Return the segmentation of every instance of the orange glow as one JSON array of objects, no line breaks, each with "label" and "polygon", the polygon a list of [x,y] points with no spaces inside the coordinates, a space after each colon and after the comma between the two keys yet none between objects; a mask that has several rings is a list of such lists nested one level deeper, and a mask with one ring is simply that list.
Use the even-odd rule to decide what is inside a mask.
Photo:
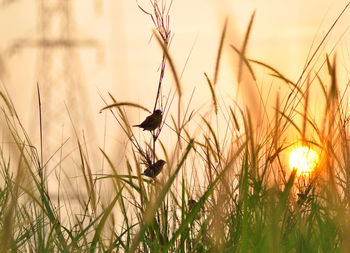
[{"label": "orange glow", "polygon": [[289,161],[291,169],[297,171],[297,176],[306,176],[308,175],[314,170],[318,163],[319,159],[317,152],[316,152],[310,148],[305,146],[301,146],[293,150],[290,155],[290,159]]}]

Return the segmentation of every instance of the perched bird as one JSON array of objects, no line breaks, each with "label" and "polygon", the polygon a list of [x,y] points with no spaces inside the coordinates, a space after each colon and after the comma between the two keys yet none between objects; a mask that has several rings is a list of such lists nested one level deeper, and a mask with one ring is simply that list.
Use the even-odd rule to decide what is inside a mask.
[{"label": "perched bird", "polygon": [[166,162],[163,160],[158,160],[158,161],[154,163],[146,169],[142,175],[149,176],[147,177],[155,178],[161,171],[163,167]]},{"label": "perched bird", "polygon": [[[197,201],[193,199],[189,199],[188,202],[188,212],[191,212],[192,210],[198,203]],[[204,206],[202,206],[200,210],[199,210],[197,214],[194,218],[195,219],[200,219],[202,217],[202,213],[204,210]]]},{"label": "perched bird", "polygon": [[154,111],[154,113],[146,118],[142,123],[138,125],[134,125],[133,127],[138,127],[143,128],[143,131],[148,130],[148,131],[152,131],[159,127],[162,121],[162,111],[158,109],[159,110]]},{"label": "perched bird", "polygon": [[189,199],[188,202],[189,211],[190,210],[194,209],[193,208],[197,203],[198,202],[193,199]]}]

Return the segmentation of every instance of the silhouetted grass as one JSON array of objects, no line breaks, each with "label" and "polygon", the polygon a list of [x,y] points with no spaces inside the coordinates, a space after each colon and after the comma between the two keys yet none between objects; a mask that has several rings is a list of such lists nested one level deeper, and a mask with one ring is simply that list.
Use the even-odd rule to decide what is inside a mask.
[{"label": "silhouetted grass", "polygon": [[[163,111],[163,122],[156,130],[142,132],[151,138],[149,142],[141,142],[134,133],[141,130],[133,128],[125,111],[125,106],[150,112],[145,106],[134,102],[120,102],[111,94],[101,112],[114,114],[115,128],[123,131],[128,140],[125,163],[116,165],[107,150],[99,149],[111,173],[95,174],[82,140],[76,135],[78,163],[71,165],[80,169],[83,183],[80,187],[87,195],[78,195],[78,208],[63,200],[52,200],[47,163],[41,154],[43,133],[40,126],[41,146],[36,148],[31,142],[6,91],[0,92],[3,124],[12,144],[0,146],[0,252],[349,252],[350,245],[347,241],[350,230],[350,178],[349,115],[344,99],[346,92],[342,94],[338,86],[336,57],[324,56],[328,78],[322,79],[317,70],[309,69],[311,58],[298,81],[289,80],[274,67],[256,60],[250,59],[245,56],[254,19],[254,13],[248,26],[242,49],[226,43],[225,36],[228,27],[226,22],[219,43],[213,79],[205,74],[211,93],[213,110],[204,115],[181,108],[182,87],[169,48],[170,31],[168,7],[158,5],[156,1],[151,1],[155,13],[144,12],[151,16],[156,28],[154,35],[163,53],[159,85],[155,100],[154,112],[158,108]],[[289,94],[281,100],[278,95],[275,99],[274,113],[257,127],[248,109],[234,101],[219,100],[216,91],[223,49],[229,46],[239,55],[238,81],[246,75],[251,77],[253,82],[260,82],[254,72],[255,67],[266,68],[276,80],[289,87]],[[289,169],[283,158],[297,142],[314,148],[320,155],[320,162],[312,174],[298,178],[296,172]],[[168,113],[173,102],[169,97],[165,104],[160,94],[164,72],[168,63],[174,78],[178,96],[177,117]],[[318,82],[324,103],[319,99],[319,121],[312,116],[309,109],[310,85]],[[160,175],[155,178],[146,178],[141,172],[159,158],[167,162]],[[97,185],[111,183],[110,201],[106,203],[101,197]],[[169,128],[176,138],[172,146],[162,143],[162,130]],[[290,130],[299,134],[298,140],[286,141]],[[320,45],[313,55],[319,53]],[[40,92],[38,87],[38,97],[40,102]]]}]

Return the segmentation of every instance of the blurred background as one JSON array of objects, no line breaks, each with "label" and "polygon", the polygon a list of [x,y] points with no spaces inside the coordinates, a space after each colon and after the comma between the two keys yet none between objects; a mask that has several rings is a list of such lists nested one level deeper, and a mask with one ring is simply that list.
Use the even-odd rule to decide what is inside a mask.
[{"label": "blurred background", "polygon": [[[37,83],[40,89],[42,106],[45,143],[54,143],[46,152],[46,159],[63,143],[74,135],[73,124],[79,136],[84,136],[88,147],[96,151],[100,147],[109,149],[123,142],[122,133],[111,115],[98,113],[102,107],[111,102],[109,92],[119,101],[137,102],[152,111],[158,82],[162,53],[152,34],[154,26],[150,17],[140,10],[137,4],[147,11],[152,11],[148,0],[35,0],[1,0],[0,5],[0,72],[2,84],[8,91],[20,116],[34,143],[39,142]],[[225,18],[228,18],[229,24],[218,86],[221,96],[241,99],[241,95],[236,93],[237,54],[227,45],[232,44],[240,49],[252,12],[256,13],[247,52],[248,57],[270,64],[291,80],[297,81],[310,54],[315,50],[330,27],[347,4],[346,0],[251,0],[247,1],[239,0],[173,0],[170,12],[170,28],[172,35],[170,50],[181,78],[184,93],[183,102],[185,106],[194,90],[193,103],[196,108],[210,104],[211,98],[203,73],[213,74],[217,50]],[[322,48],[322,53],[330,53],[336,45],[341,74],[347,81],[349,74],[347,67],[349,60],[349,37],[350,12],[346,11]],[[280,91],[282,100],[286,95],[282,84],[273,85],[273,80],[267,78],[268,70],[258,69],[258,73],[266,86],[261,88],[263,97]],[[131,125],[139,123],[147,114],[136,109],[129,109]],[[164,81],[163,96],[176,90],[169,71]],[[258,99],[253,87],[243,88],[244,96]],[[321,59],[316,64],[322,64],[325,56],[320,54]],[[124,156],[122,151],[118,156]]]}]

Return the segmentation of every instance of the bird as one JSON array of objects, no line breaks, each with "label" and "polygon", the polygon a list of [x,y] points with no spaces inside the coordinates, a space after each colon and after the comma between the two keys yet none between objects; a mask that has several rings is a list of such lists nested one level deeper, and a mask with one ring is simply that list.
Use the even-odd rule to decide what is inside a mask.
[{"label": "bird", "polygon": [[189,199],[188,202],[189,211],[190,210],[194,209],[193,208],[197,203],[198,202],[193,199]]},{"label": "bird", "polygon": [[134,125],[133,127],[138,127],[143,128],[143,131],[148,130],[148,131],[152,131],[159,127],[162,121],[162,111],[158,109],[159,110],[154,111],[152,115],[148,116],[142,123],[138,125]]},{"label": "bird", "polygon": [[147,168],[142,175],[144,175],[148,177],[154,178],[161,172],[163,167],[166,162],[163,160],[158,160],[158,161],[154,163]]}]

